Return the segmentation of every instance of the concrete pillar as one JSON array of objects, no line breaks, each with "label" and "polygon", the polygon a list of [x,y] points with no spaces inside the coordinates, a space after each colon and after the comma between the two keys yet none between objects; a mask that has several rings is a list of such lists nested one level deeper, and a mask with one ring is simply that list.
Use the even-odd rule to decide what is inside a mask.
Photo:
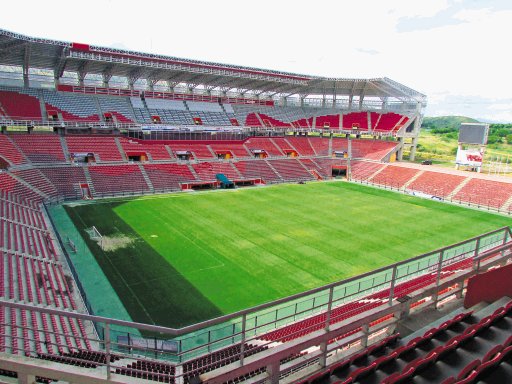
[{"label": "concrete pillar", "polygon": [[21,384],[36,384],[36,380],[35,375],[30,374],[22,372],[18,372],[18,382]]},{"label": "concrete pillar", "polygon": [[319,358],[319,364],[322,368],[327,366],[327,343],[325,342],[322,343],[321,343],[319,347],[320,347],[321,354]]},{"label": "concrete pillar", "polygon": [[368,344],[368,338],[369,328],[369,324],[364,324],[361,329],[362,329],[363,336],[361,339],[361,346],[364,348],[366,348]]},{"label": "concrete pillar", "polygon": [[410,154],[409,159],[410,161],[414,161],[415,159],[417,143],[418,143],[418,139],[417,137],[413,137],[412,139],[412,143],[410,149]]},{"label": "concrete pillar", "polygon": [[28,88],[29,86],[29,80],[28,71],[26,74],[24,71],[23,76],[24,87]]},{"label": "concrete pillar", "polygon": [[402,161],[403,159],[403,155],[404,141],[404,137],[400,137],[399,140],[400,145],[399,146],[397,153],[397,159],[398,161]]},{"label": "concrete pillar", "polygon": [[278,384],[279,382],[279,376],[280,371],[279,366],[280,366],[279,361],[277,361],[267,366],[267,372],[268,378],[266,382],[269,384]]}]

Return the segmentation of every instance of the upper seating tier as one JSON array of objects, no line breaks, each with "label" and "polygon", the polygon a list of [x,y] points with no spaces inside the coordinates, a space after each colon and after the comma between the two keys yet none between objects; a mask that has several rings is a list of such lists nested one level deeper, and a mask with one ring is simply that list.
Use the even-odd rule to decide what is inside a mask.
[{"label": "upper seating tier", "polygon": [[2,116],[16,120],[41,120],[41,112],[39,100],[34,96],[27,94],[14,91],[0,90],[0,119]]},{"label": "upper seating tier", "polygon": [[44,163],[61,162],[66,160],[59,136],[52,134],[41,135],[31,134],[21,134],[19,135],[12,135],[11,138],[16,144],[27,156],[33,163]]},{"label": "upper seating tier", "polygon": [[67,144],[70,154],[74,154],[79,153],[83,154],[92,153],[99,156],[99,160],[104,161],[121,161],[123,160],[115,141],[114,137],[81,136],[67,136],[66,139]]}]

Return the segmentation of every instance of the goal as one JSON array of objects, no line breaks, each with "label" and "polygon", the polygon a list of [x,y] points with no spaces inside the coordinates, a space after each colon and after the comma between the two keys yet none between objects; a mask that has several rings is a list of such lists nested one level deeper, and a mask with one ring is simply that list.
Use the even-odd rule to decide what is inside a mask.
[{"label": "goal", "polygon": [[93,227],[86,229],[86,231],[91,239],[97,242],[101,248],[103,245],[103,237],[100,232],[99,232],[95,226],[91,226]]}]

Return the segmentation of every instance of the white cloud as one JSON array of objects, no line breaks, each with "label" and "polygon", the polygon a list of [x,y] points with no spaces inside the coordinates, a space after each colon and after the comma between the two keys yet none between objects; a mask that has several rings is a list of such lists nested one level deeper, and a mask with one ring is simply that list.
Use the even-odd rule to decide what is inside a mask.
[{"label": "white cloud", "polygon": [[[167,2],[146,0],[142,8],[140,2],[91,0],[87,4],[59,1],[31,1],[3,3],[0,21],[2,28],[29,35],[108,46],[123,46],[133,50],[146,51],[182,57],[259,67],[315,75],[341,77],[389,77],[429,96],[429,114],[453,110],[455,106],[443,107],[443,101],[452,96],[467,96],[479,102],[477,97],[498,100],[508,98],[512,83],[508,60],[506,36],[512,36],[512,11],[503,6],[492,6],[496,1],[400,0],[390,2],[367,0],[347,3],[327,0],[314,2],[261,0],[257,5],[233,0],[221,1]],[[431,21],[434,27],[399,32],[396,25],[415,18]],[[471,104],[469,112],[476,117],[488,112],[488,104]],[[468,108],[461,104],[456,110],[468,113]]]}]

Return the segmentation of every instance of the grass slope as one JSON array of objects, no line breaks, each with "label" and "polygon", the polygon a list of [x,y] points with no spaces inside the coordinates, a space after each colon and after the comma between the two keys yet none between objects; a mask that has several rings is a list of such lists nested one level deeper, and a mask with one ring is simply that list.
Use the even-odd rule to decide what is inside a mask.
[{"label": "grass slope", "polygon": [[127,248],[107,253],[89,241],[100,264],[134,320],[170,326],[181,326],[272,300],[384,266],[510,224],[509,218],[348,183],[333,182],[302,185],[286,185],[202,194],[178,194],[157,198],[143,198],[125,201],[67,207],[68,212],[80,229],[94,225],[105,235],[121,233],[138,239]]},{"label": "grass slope", "polygon": [[467,117],[463,116],[441,116],[431,117],[425,116],[422,122],[422,128],[446,128],[459,129],[462,122],[463,123],[479,123],[479,121],[472,118]]}]

